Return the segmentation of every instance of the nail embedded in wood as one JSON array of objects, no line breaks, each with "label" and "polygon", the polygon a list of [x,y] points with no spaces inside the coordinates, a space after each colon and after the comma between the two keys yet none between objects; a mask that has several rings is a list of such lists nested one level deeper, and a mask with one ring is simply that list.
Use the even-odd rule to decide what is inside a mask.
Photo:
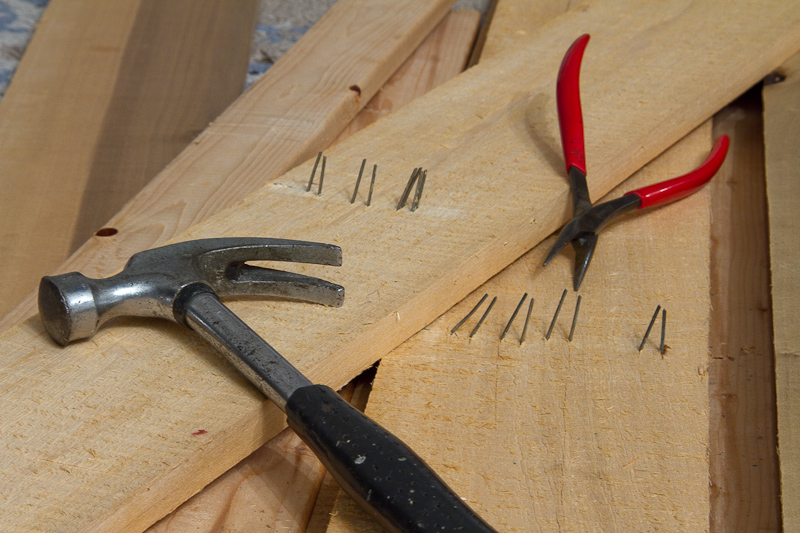
[{"label": "nail embedded in wood", "polygon": [[417,210],[425,183],[427,174],[427,170],[424,170],[417,183],[417,186],[410,210],[413,212]]},{"label": "nail embedded in wood", "polygon": [[575,329],[581,302],[581,295],[578,295],[575,309],[571,327],[568,339],[569,342],[572,342]]},{"label": "nail embedded in wood", "polygon": [[495,296],[489,305],[487,309],[475,327],[470,334],[469,337],[472,338],[477,332],[493,307],[497,300],[497,297]]},{"label": "nail embedded in wood", "polygon": [[660,347],[660,351],[661,355],[665,355],[665,339],[666,317],[667,314],[666,309],[662,309],[662,325],[661,332]]},{"label": "nail embedded in wood", "polygon": [[525,340],[526,335],[531,316],[534,303],[534,298],[531,298],[528,309],[524,325],[520,339],[519,344],[521,346]]},{"label": "nail embedded in wood", "polygon": [[373,193],[374,185],[376,177],[377,165],[376,163],[374,166],[373,164],[372,176],[370,184],[369,193],[366,205],[370,206]]},{"label": "nail embedded in wood", "polygon": [[312,170],[311,176],[308,183],[306,191],[310,191],[312,186],[315,175],[317,168],[318,165],[322,156],[322,152],[320,150],[317,157]]},{"label": "nail embedded in wood", "polygon": [[451,329],[450,334],[454,334],[460,327],[464,323],[471,317],[488,297],[488,293],[486,293],[468,314]]},{"label": "nail embedded in wood", "polygon": [[326,161],[327,157],[323,155],[322,159],[322,163],[321,172],[318,190],[318,196],[321,195],[323,186],[324,175],[325,173]]},{"label": "nail embedded in wood", "polygon": [[642,351],[646,341],[650,333],[658,314],[661,309],[661,305],[658,305],[651,319],[644,336],[639,346],[638,351]]},{"label": "nail embedded in wood", "polygon": [[355,187],[352,198],[351,199],[351,205],[355,202],[362,177],[366,162],[366,159],[363,159],[361,164],[360,169]]},{"label": "nail embedded in wood", "polygon": [[553,329],[567,293],[567,289],[564,289],[558,305],[553,318],[546,334],[545,339],[549,340]]},{"label": "nail embedded in wood", "polygon": [[503,340],[511,326],[519,311],[524,302],[528,295],[529,294],[525,292],[512,314],[510,319],[502,333],[499,340]]},{"label": "nail embedded in wood", "polygon": [[419,167],[414,169],[409,179],[402,195],[397,205],[396,210],[400,210],[405,204],[407,200],[411,190],[418,176],[421,172],[421,167]]}]

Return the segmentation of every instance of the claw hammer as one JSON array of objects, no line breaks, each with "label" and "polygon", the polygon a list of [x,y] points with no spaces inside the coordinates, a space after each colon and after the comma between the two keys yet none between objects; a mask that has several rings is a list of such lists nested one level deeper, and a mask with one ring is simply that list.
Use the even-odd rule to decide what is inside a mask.
[{"label": "claw hammer", "polygon": [[120,273],[106,279],[90,279],[77,272],[42,278],[39,290],[39,313],[47,331],[62,347],[74,340],[91,337],[104,322],[121,315],[165,318],[189,327],[222,353],[249,381],[286,413],[288,425],[306,442],[342,487],[387,530],[402,532],[464,531],[475,532],[494,531],[406,444],[353,407],[327,386],[313,384],[220,301],[220,296],[257,294],[306,301],[340,308],[344,299],[343,287],[318,278],[250,265],[246,261],[282,261],[341,266],[341,250],[337,246],[310,242],[260,238],[218,238],[183,242],[134,254]]}]

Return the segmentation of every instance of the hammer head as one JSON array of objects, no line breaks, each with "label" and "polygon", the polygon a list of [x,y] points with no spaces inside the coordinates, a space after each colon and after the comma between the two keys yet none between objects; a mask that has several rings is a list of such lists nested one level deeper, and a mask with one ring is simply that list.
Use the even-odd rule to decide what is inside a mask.
[{"label": "hammer head", "polygon": [[167,318],[183,324],[185,303],[197,292],[210,292],[221,296],[240,295],[262,295],[306,301],[337,307],[343,305],[344,287],[320,279],[293,273],[247,265],[247,261],[286,261],[341,266],[341,249],[334,245],[290,240],[257,238],[218,238],[189,241],[140,252],[131,257],[123,270],[110,278],[90,279],[77,272],[42,278],[39,290],[39,311],[46,330],[55,341],[63,346],[76,339],[91,337],[104,322],[119,316],[137,316]]}]

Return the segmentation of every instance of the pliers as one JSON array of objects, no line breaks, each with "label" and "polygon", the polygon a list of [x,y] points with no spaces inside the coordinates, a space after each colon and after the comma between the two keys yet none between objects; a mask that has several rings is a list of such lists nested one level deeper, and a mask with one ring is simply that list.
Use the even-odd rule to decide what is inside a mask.
[{"label": "pliers", "polygon": [[570,242],[575,252],[573,283],[575,292],[579,289],[595,249],[598,237],[597,232],[616,217],[636,209],[659,206],[685,197],[695,192],[713,177],[722,164],[728,151],[729,139],[726,134],[718,138],[706,160],[697,168],[688,174],[629,192],[618,198],[593,206],[587,189],[583,123],[579,87],[579,74],[583,54],[590,37],[586,33],[575,41],[568,50],[562,62],[557,79],[557,105],[564,157],[573,193],[573,218],[563,228],[545,261],[545,266]]}]

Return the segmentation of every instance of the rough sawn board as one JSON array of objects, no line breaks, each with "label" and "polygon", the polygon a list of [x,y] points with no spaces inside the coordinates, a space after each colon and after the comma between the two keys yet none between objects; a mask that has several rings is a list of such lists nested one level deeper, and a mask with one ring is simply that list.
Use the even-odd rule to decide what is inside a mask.
[{"label": "rough sawn board", "polygon": [[798,321],[797,304],[800,293],[800,247],[798,240],[800,224],[796,203],[800,195],[800,161],[797,148],[800,114],[800,55],[796,55],[778,70],[786,80],[764,88],[764,116],[767,189],[769,212],[773,323],[778,421],[778,444],[781,472],[781,490],[783,525],[785,531],[800,530],[800,388],[800,322]]}]

